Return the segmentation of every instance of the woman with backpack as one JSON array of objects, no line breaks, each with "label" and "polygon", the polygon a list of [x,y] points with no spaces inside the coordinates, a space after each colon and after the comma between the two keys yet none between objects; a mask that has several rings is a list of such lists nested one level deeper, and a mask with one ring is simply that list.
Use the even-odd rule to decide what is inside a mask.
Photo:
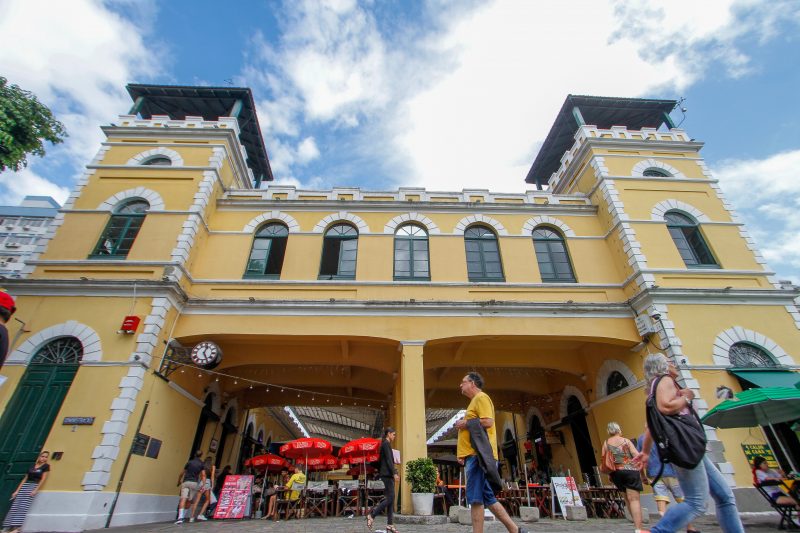
[{"label": "woman with backpack", "polygon": [[621,429],[618,423],[612,421],[606,426],[609,437],[603,444],[602,451],[604,470],[617,488],[623,493],[626,505],[629,510],[637,532],[641,530],[642,522],[642,514],[640,502],[640,494],[643,489],[640,470],[632,461],[638,451],[632,442],[621,435]]},{"label": "woman with backpack", "polygon": [[[697,465],[691,467],[678,465],[678,461],[694,462],[686,453],[693,448],[697,453],[697,434],[703,435],[702,427],[691,405],[694,395],[693,390],[681,388],[677,381],[678,373],[677,366],[662,353],[648,355],[644,363],[644,372],[649,393],[648,400],[648,430],[645,434],[643,449],[634,459],[635,464],[646,466],[649,458],[650,451],[654,441],[663,442],[663,433],[671,432],[670,447],[660,451],[662,460],[672,457],[676,474],[685,497],[684,501],[670,506],[662,518],[650,531],[654,533],[671,533],[685,529],[690,522],[705,513],[709,493],[716,503],[716,514],[720,528],[726,533],[744,533],[733,493],[722,475],[705,452],[704,439],[700,446]],[[678,443],[681,449],[670,449]]]}]

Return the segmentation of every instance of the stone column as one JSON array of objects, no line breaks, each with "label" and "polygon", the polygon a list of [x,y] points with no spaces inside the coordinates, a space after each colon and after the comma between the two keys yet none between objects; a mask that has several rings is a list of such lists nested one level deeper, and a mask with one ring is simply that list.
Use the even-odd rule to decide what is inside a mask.
[{"label": "stone column", "polygon": [[404,480],[405,464],[410,460],[427,456],[423,357],[424,341],[401,341],[402,351],[398,384],[400,389],[397,395],[397,412],[398,416],[397,427],[399,446],[401,453],[402,466],[399,470],[401,477],[402,497],[401,514],[413,514],[410,485]]}]

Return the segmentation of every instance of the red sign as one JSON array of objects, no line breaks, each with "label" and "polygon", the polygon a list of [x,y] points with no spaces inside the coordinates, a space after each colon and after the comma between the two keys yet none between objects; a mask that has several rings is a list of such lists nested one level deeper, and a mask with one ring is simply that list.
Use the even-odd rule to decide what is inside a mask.
[{"label": "red sign", "polygon": [[251,501],[252,487],[255,476],[247,475],[230,475],[225,478],[214,514],[214,519],[242,519],[246,514],[249,515]]},{"label": "red sign", "polygon": [[122,323],[121,331],[125,333],[130,334],[134,333],[137,329],[140,323],[140,317],[132,315],[125,317]]}]

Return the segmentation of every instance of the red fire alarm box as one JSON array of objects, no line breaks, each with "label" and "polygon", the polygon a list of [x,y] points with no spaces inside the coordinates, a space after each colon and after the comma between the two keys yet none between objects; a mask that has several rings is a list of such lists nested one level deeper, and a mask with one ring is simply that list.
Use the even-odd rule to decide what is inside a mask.
[{"label": "red fire alarm box", "polygon": [[129,315],[124,318],[121,328],[119,333],[129,334],[133,334],[137,329],[141,320],[139,316]]}]

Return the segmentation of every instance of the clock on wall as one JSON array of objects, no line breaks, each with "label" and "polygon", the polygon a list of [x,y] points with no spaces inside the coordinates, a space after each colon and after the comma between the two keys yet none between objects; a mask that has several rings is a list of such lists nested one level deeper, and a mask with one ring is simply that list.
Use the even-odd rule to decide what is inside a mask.
[{"label": "clock on wall", "polygon": [[202,341],[193,347],[190,355],[192,362],[201,367],[209,369],[215,367],[221,362],[222,356],[221,348],[215,343],[211,341]]}]

